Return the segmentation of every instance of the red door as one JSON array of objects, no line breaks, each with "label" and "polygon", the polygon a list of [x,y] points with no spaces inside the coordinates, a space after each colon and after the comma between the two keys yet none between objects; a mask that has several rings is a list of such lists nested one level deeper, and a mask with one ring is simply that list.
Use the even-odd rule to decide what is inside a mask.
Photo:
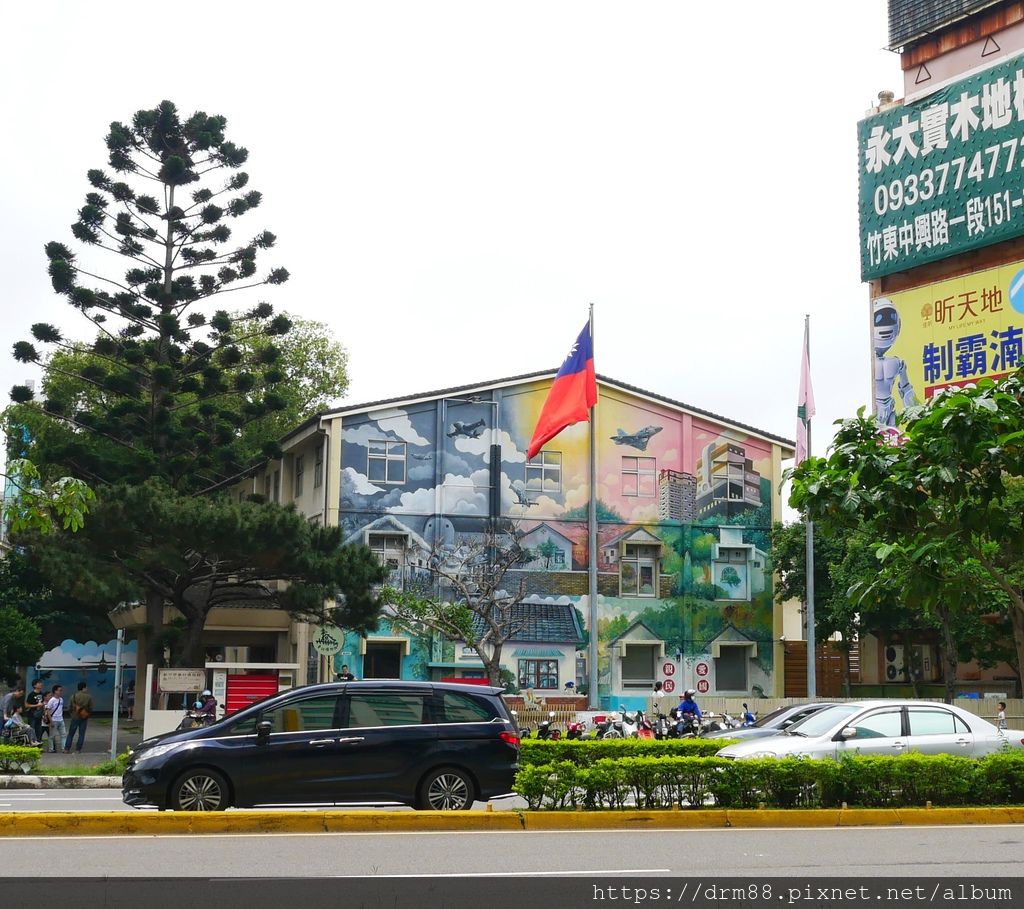
[{"label": "red door", "polygon": [[229,674],[227,678],[226,697],[226,714],[229,715],[250,705],[255,702],[278,692],[278,676],[274,674]]}]

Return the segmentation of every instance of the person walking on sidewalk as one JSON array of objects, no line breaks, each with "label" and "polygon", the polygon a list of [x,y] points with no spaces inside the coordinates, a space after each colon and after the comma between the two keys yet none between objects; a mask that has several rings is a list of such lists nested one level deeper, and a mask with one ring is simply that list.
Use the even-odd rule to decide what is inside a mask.
[{"label": "person walking on sidewalk", "polygon": [[32,691],[26,695],[26,706],[23,714],[31,727],[36,740],[41,742],[44,728],[43,723],[46,697],[44,693],[42,680],[37,678],[32,682]]},{"label": "person walking on sidewalk", "polygon": [[72,697],[69,706],[71,716],[69,730],[64,745],[64,754],[70,753],[72,742],[77,731],[78,737],[76,753],[82,752],[88,720],[93,710],[93,700],[88,691],[86,681],[78,682],[77,691]]},{"label": "person walking on sidewalk", "polygon": [[66,735],[66,728],[64,720],[64,710],[63,687],[59,684],[52,687],[50,698],[46,701],[44,717],[49,728],[49,752],[58,753]]}]

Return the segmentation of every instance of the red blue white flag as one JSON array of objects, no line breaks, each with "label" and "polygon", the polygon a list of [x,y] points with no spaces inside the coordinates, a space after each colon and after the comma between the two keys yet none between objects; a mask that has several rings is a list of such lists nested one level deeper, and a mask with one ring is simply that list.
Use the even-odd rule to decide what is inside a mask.
[{"label": "red blue white flag", "polygon": [[589,321],[583,328],[558,372],[544,405],[527,451],[527,459],[532,459],[548,441],[572,424],[589,420],[591,408],[597,403],[597,390],[590,325]]}]

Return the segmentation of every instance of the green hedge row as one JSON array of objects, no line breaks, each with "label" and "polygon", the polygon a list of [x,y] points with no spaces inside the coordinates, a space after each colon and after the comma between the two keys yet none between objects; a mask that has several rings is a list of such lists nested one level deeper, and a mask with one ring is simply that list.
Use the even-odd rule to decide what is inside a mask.
[{"label": "green hedge row", "polygon": [[586,765],[569,760],[521,766],[514,787],[532,809],[618,809],[631,806],[642,809],[691,808],[807,808],[862,807],[923,807],[929,800],[935,807],[1024,804],[1024,752],[1005,752],[978,759],[950,755],[848,756],[838,761],[765,758],[739,761],[708,757],[680,756],[602,758]]},{"label": "green hedge row", "polygon": [[652,739],[631,738],[627,739],[540,740],[528,739],[521,741],[520,766],[529,766],[567,761],[579,766],[589,766],[602,759],[619,759],[627,757],[713,756],[722,748],[732,743],[732,739],[705,739],[697,738],[656,740]]},{"label": "green hedge row", "polygon": [[31,773],[38,769],[40,762],[41,749],[36,747],[8,745],[0,745],[0,773]]}]

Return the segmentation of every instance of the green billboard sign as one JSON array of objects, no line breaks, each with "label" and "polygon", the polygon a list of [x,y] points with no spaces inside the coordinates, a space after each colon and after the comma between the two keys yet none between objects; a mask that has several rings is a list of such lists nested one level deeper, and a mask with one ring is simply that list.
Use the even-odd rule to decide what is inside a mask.
[{"label": "green billboard sign", "polygon": [[864,119],[858,125],[861,274],[866,281],[1024,234],[1024,54],[948,85],[913,104],[897,106]]}]

